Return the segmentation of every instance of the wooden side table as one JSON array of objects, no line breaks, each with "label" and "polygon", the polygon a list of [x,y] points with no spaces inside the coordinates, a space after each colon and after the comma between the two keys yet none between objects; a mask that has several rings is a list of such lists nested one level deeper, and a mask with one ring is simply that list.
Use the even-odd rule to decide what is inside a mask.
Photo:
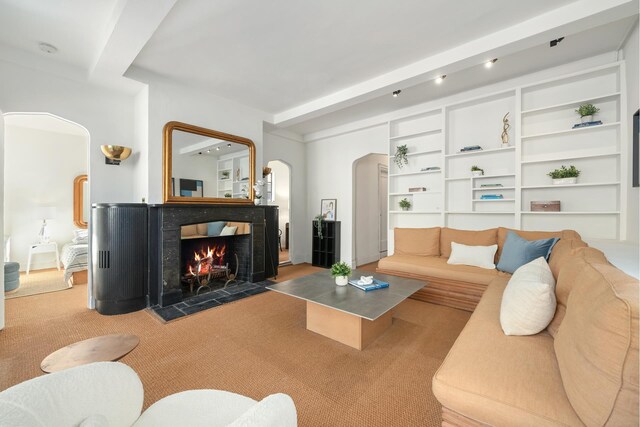
[{"label": "wooden side table", "polygon": [[34,254],[49,253],[55,253],[56,257],[56,266],[59,272],[60,270],[60,264],[58,246],[56,242],[50,242],[46,243],[40,243],[32,244],[29,249],[28,260],[26,272],[28,276],[31,268],[32,257]]}]

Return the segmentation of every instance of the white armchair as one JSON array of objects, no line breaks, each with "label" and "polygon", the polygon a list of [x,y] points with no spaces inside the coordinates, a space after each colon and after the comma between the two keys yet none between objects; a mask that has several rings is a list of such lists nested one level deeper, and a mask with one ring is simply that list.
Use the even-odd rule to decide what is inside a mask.
[{"label": "white armchair", "polygon": [[0,393],[0,426],[36,427],[53,425],[60,426],[103,427],[197,426],[268,427],[293,427],[297,425],[297,416],[295,406],[291,398],[284,394],[273,394],[259,402],[247,397],[229,392],[216,390],[190,390],[165,397],[152,405],[141,415],[143,400],[143,386],[137,374],[128,366],[118,362],[98,362],[42,376],[23,382]]}]

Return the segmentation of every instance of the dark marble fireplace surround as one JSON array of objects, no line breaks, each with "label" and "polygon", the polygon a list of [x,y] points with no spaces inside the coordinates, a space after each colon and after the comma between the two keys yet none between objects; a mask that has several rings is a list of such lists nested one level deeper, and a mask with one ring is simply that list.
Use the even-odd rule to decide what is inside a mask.
[{"label": "dark marble fireplace surround", "polygon": [[265,279],[265,207],[245,205],[150,205],[149,209],[150,251],[149,279],[150,286],[149,293],[151,305],[158,304],[163,307],[182,301],[183,295],[181,280],[181,226],[186,225],[222,221],[244,222],[251,223],[250,243],[246,261],[249,265],[248,274],[248,281],[257,282]]}]

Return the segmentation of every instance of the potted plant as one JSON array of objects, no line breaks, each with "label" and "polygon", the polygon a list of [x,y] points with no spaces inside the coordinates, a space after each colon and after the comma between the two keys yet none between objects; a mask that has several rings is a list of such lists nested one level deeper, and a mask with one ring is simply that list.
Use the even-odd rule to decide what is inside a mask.
[{"label": "potted plant", "polygon": [[221,172],[222,179],[227,180],[225,179],[229,179],[230,175],[230,171],[226,170]]},{"label": "potted plant", "polygon": [[352,271],[349,265],[344,262],[340,261],[340,262],[333,264],[331,268],[331,274],[335,279],[336,285],[340,286],[344,286],[348,284],[348,279]]},{"label": "potted plant", "polygon": [[400,207],[403,211],[407,211],[409,210],[411,206],[411,202],[406,198],[404,198],[398,202]]},{"label": "potted plant", "polygon": [[396,148],[395,156],[394,157],[394,161],[398,167],[398,168],[402,169],[404,163],[404,165],[408,165],[408,161],[407,157],[408,149],[406,143],[405,145],[401,145]]},{"label": "potted plant", "polygon": [[551,177],[554,185],[569,184],[576,184],[578,176],[580,175],[580,171],[576,167],[572,165],[567,168],[563,164],[560,169],[556,169],[546,174]]},{"label": "potted plant", "polygon": [[227,198],[231,198],[232,196],[232,194],[227,192],[227,193],[224,194],[224,197]]},{"label": "potted plant", "polygon": [[317,215],[315,218],[317,229],[317,235],[319,239],[323,239],[322,226],[323,219],[324,219],[322,215]]},{"label": "potted plant", "polygon": [[598,113],[600,109],[589,103],[590,104],[585,104],[578,106],[580,107],[574,111],[580,115],[582,123],[593,122],[593,116]]},{"label": "potted plant", "polygon": [[472,176],[480,176],[484,175],[484,170],[475,165],[471,167]]}]

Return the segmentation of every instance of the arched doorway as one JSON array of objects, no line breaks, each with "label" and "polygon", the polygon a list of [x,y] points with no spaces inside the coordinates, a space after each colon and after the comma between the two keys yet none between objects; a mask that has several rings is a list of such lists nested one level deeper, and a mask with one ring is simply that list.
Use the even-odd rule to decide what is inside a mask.
[{"label": "arched doorway", "polygon": [[86,288],[87,298],[91,300],[87,271],[89,255],[88,246],[88,229],[79,229],[74,214],[74,204],[80,196],[85,202],[80,212],[84,220],[88,219],[89,194],[88,185],[83,185],[78,178],[89,174],[89,134],[86,128],[76,123],[48,113],[4,113],[4,148],[4,260],[18,263],[19,276],[17,286],[4,298],[17,298],[69,289],[71,285]]},{"label": "arched doorway", "polygon": [[273,160],[268,162],[268,167],[271,168],[271,172],[266,178],[268,203],[279,206],[279,261],[280,265],[285,265],[291,263],[291,254],[292,232],[291,221],[292,215],[291,210],[291,167],[286,163],[280,160]]}]

